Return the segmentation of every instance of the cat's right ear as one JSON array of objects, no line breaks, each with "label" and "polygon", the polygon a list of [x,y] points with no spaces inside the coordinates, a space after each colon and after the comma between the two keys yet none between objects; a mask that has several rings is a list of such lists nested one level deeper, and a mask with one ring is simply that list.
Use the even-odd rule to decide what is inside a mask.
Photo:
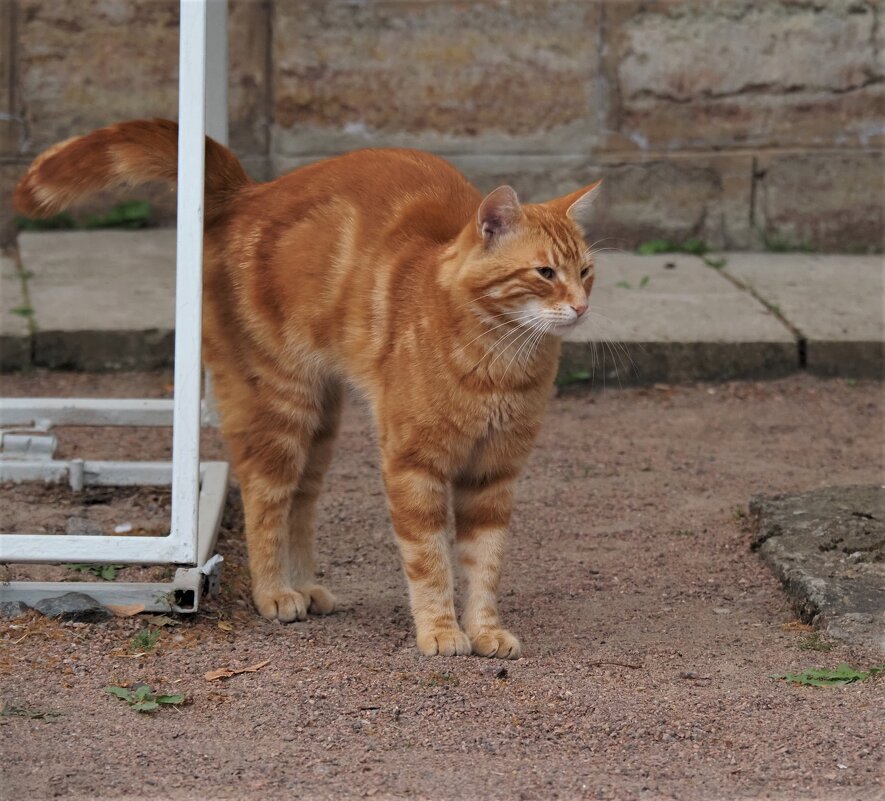
[{"label": "cat's right ear", "polygon": [[477,213],[477,228],[485,247],[489,247],[499,238],[514,228],[524,216],[515,190],[511,187],[506,185],[497,188],[487,195],[481,204]]}]

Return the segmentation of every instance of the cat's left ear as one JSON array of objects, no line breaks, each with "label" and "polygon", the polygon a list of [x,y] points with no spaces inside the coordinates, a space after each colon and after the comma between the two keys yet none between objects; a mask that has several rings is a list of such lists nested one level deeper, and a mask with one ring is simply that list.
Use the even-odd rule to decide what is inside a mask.
[{"label": "cat's left ear", "polygon": [[568,195],[558,198],[550,203],[574,221],[580,228],[584,229],[589,212],[592,203],[597,196],[602,185],[601,179]]},{"label": "cat's left ear", "polygon": [[511,231],[517,226],[523,217],[523,213],[515,190],[511,187],[506,185],[497,188],[484,198],[478,210],[476,220],[477,230],[483,241],[485,247],[491,246],[497,239]]}]

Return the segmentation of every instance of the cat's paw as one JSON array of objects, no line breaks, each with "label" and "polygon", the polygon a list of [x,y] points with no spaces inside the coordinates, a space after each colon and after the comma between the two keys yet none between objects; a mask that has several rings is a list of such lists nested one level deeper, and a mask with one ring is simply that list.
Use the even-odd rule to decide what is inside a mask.
[{"label": "cat's paw", "polygon": [[292,622],[298,620],[305,620],[307,616],[310,597],[298,591],[286,588],[274,591],[264,590],[254,590],[253,597],[256,608],[261,615],[266,618],[283,622]]},{"label": "cat's paw", "polygon": [[498,628],[482,629],[471,637],[472,653],[484,657],[510,659],[518,659],[521,654],[521,643],[516,637],[506,630]]},{"label": "cat's paw", "polygon": [[458,628],[452,627],[450,628],[440,628],[432,629],[418,633],[417,644],[419,651],[426,656],[438,655],[443,656],[467,655],[471,653],[470,639]]},{"label": "cat's paw", "polygon": [[322,615],[330,614],[335,610],[337,603],[335,596],[321,585],[315,584],[300,586],[296,590],[308,598],[308,610],[309,614]]}]

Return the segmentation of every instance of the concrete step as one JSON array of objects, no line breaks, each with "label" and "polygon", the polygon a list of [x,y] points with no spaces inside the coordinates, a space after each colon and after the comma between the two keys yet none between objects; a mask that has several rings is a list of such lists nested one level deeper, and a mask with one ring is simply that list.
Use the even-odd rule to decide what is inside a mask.
[{"label": "concrete step", "polygon": [[[693,255],[600,254],[589,319],[566,338],[559,383],[604,385],[775,377],[803,369],[849,377],[885,378],[883,362],[883,262],[881,257],[801,254],[725,254],[725,265],[717,270]],[[87,370],[144,369],[168,366],[172,362],[174,333],[174,230],[22,233],[16,251],[0,261],[0,370],[34,367]]]}]

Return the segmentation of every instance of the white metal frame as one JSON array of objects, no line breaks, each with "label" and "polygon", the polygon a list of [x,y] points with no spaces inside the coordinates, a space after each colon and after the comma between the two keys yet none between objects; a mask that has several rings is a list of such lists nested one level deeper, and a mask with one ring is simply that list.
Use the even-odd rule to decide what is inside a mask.
[{"label": "white metal frame", "polygon": [[[102,462],[0,461],[0,478],[22,480],[28,477],[54,480],[86,475],[85,483],[169,483],[172,489],[171,530],[169,537],[66,536],[31,534],[0,535],[0,562],[99,562],[166,563],[203,566],[210,558],[227,487],[228,469],[225,463],[199,463],[200,422],[211,420],[211,397],[201,404],[201,340],[205,133],[226,145],[227,139],[227,0],[181,0],[179,54],[179,113],[174,400],[0,399],[0,425],[169,425],[171,416],[173,435],[171,474],[168,463]],[[39,586],[29,584],[29,589],[0,585],[0,599],[33,595]],[[54,590],[43,584],[41,590],[51,595],[71,590],[71,583],[63,583]],[[110,589],[113,583],[89,583],[94,590]],[[85,590],[86,584],[81,582],[75,588]]]}]

